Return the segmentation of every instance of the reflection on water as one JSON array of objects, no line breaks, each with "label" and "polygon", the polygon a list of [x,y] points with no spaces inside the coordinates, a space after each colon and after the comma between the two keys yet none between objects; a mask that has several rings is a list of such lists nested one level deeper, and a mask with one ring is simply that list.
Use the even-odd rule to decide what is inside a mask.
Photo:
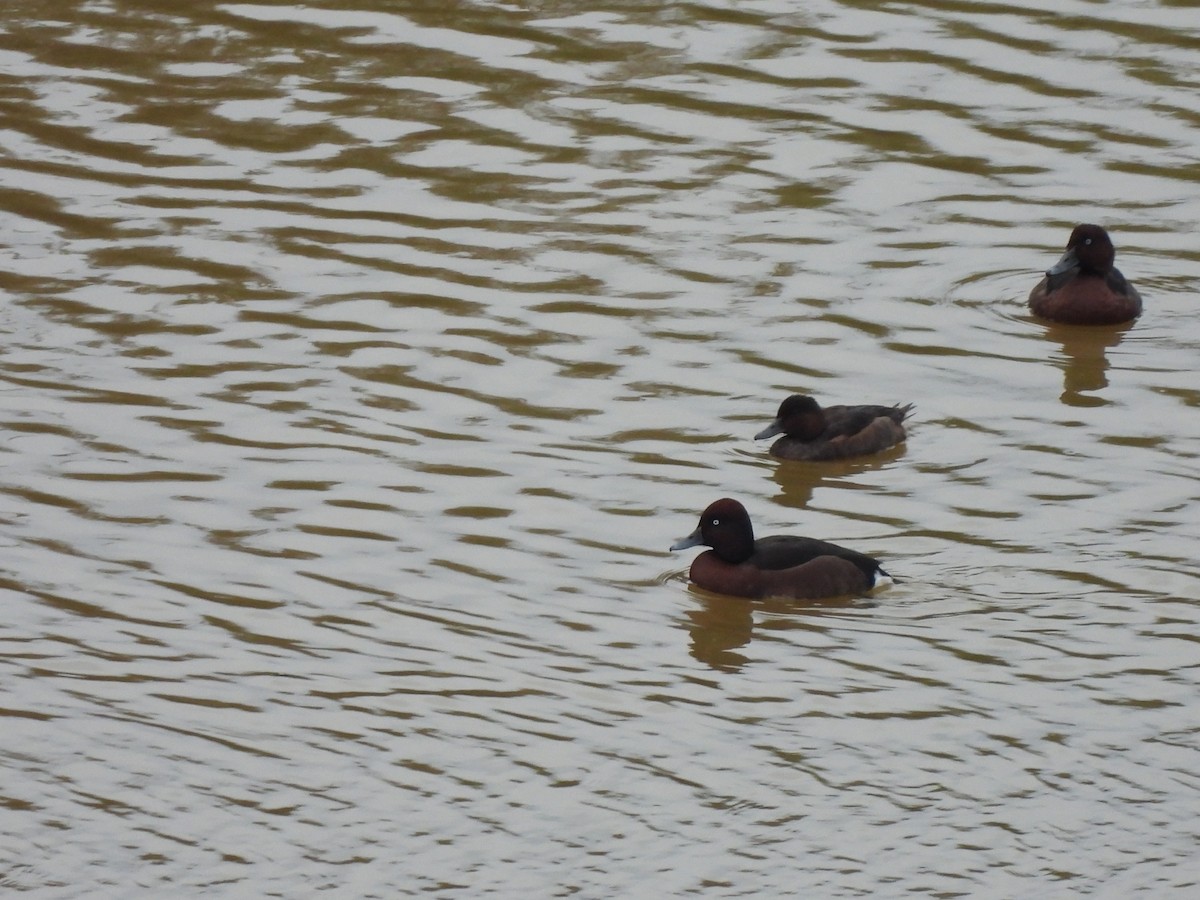
[{"label": "reflection on water", "polygon": [[874,609],[887,597],[833,598],[828,600],[799,602],[778,600],[750,601],[718,597],[693,587],[697,603],[686,614],[689,620],[690,652],[695,659],[716,670],[724,672],[738,672],[754,661],[753,657],[736,651],[748,645],[755,636],[756,616],[763,620],[756,626],[760,632],[770,633],[791,627],[810,629],[824,616],[856,609]]},{"label": "reflection on water", "polygon": [[1061,342],[1061,352],[1055,360],[1063,369],[1063,390],[1061,401],[1068,406],[1102,406],[1108,402],[1098,393],[1108,386],[1108,351],[1118,345],[1130,326],[1124,325],[1112,327],[1106,326],[1073,328],[1054,326],[1047,329],[1047,337]]},{"label": "reflection on water", "polygon": [[[855,477],[870,473],[882,473],[892,467],[895,461],[905,455],[905,443],[870,456],[818,463],[770,459],[769,464],[773,466],[772,480],[778,485],[779,490],[771,499],[785,507],[800,510],[814,506],[814,491],[839,490],[879,490],[878,482]],[[911,427],[913,419],[907,423]]]},{"label": "reflection on water", "polygon": [[728,599],[702,599],[695,608],[686,612],[690,621],[691,653],[699,661],[717,670],[735,673],[752,660],[737,651],[751,642],[754,626],[752,604],[746,601],[732,602]]},{"label": "reflection on water", "polygon": [[[9,856],[0,885],[52,897],[194,892],[302,896],[318,885],[357,897],[489,892],[525,896],[729,893],[824,896],[925,892],[1009,896],[1052,878],[1074,892],[1163,895],[1194,888],[1197,629],[1197,347],[1194,158],[1194,11],[1181,5],[1035,7],[958,4],[742,3],[565,5],[112,3],[10,4],[0,37],[0,208],[8,252],[0,279],[0,499],[6,793],[0,825]],[[686,586],[686,563],[665,550],[702,504],[722,495],[745,501],[762,533],[803,533],[865,548],[899,579],[861,602],[815,607],[714,597]],[[1128,328],[1070,330],[1032,320],[1023,303],[1062,234],[1084,219],[1108,226],[1147,310]],[[778,462],[750,438],[783,395],[798,390],[835,402],[916,402],[908,443],[873,458],[820,465]]]}]

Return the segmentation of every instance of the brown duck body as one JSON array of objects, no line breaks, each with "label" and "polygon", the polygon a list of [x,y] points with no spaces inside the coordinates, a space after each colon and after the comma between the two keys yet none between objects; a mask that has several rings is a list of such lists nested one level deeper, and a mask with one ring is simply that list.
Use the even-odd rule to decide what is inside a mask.
[{"label": "brown duck body", "polygon": [[773,423],[757,434],[756,440],[783,434],[771,447],[770,453],[780,459],[814,461],[841,459],[874,454],[907,440],[903,422],[913,408],[912,404],[901,406],[866,405],[821,407],[814,398],[801,395],[792,395],[783,401]]},{"label": "brown duck body", "polygon": [[1115,250],[1106,231],[1099,226],[1084,224],[1074,228],[1062,257],[1046,274],[1029,295],[1029,307],[1036,316],[1067,324],[1088,325],[1108,325],[1128,322],[1141,314],[1143,306],[1140,294],[1114,266]]},{"label": "brown duck body", "polygon": [[690,569],[690,580],[698,586],[716,593],[752,599],[775,597],[811,600],[863,594],[872,589],[879,574],[888,575],[874,558],[829,542],[805,537],[773,536],[755,540],[748,513],[739,502],[726,498],[709,505],[701,516],[699,525],[693,533],[672,546],[672,550],[703,545],[713,548],[696,557]]}]

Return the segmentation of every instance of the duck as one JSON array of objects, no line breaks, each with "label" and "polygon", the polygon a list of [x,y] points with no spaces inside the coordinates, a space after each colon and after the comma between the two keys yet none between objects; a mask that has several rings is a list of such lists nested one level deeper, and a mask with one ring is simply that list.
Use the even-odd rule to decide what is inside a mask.
[{"label": "duck", "polygon": [[877,576],[891,577],[873,557],[825,541],[804,537],[781,535],[755,539],[750,517],[742,504],[733,498],[723,498],[711,503],[704,511],[694,532],[671,545],[672,552],[702,545],[711,548],[695,558],[690,567],[689,580],[699,587],[718,594],[750,599],[773,597],[810,600],[865,594],[874,587]]},{"label": "duck", "polygon": [[783,434],[770,448],[770,453],[777,458],[788,460],[822,461],[874,454],[907,440],[903,422],[913,408],[913,404],[888,406],[876,405],[835,405],[823,408],[810,396],[794,394],[782,401],[774,421],[754,436],[756,440]]},{"label": "duck", "polygon": [[1119,324],[1131,321],[1141,314],[1143,306],[1140,294],[1114,266],[1115,250],[1109,235],[1100,225],[1080,224],[1073,229],[1063,255],[1047,272],[1030,294],[1028,304],[1035,316],[1066,324],[1083,325]]}]

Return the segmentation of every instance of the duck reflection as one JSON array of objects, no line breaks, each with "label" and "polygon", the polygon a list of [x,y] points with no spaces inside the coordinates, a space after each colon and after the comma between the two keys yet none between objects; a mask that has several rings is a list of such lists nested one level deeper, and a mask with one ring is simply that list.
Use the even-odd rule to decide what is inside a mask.
[{"label": "duck reflection", "polygon": [[772,614],[771,624],[763,626],[773,633],[790,626],[789,617],[795,617],[795,627],[812,627],[812,616],[836,615],[840,611],[875,606],[871,598],[855,597],[832,598],[819,601],[800,601],[777,599],[754,601],[738,598],[717,596],[693,587],[692,592],[698,597],[699,607],[688,611],[690,643],[690,654],[698,661],[722,672],[738,672],[753,659],[737,650],[750,644],[755,630],[754,615]]},{"label": "duck reflection", "polygon": [[1108,350],[1118,345],[1129,329],[1129,325],[1083,327],[1073,326],[1052,326],[1046,329],[1047,337],[1061,344],[1060,364],[1063,370],[1063,391],[1059,398],[1064,405],[1078,407],[1092,407],[1106,405],[1109,401],[1095,394],[1108,386]]},{"label": "duck reflection", "polygon": [[884,467],[906,453],[906,445],[902,444],[866,459],[852,459],[815,463],[788,461],[777,464],[771,475],[780,490],[775,499],[790,508],[804,508],[811,502],[814,491],[819,487],[844,486],[847,478]]},{"label": "duck reflection", "polygon": [[735,650],[750,643],[753,631],[753,602],[736,598],[706,598],[700,601],[700,607],[687,613],[690,623],[688,627],[691,638],[691,655],[699,661],[717,670],[730,672],[739,671],[750,659]]}]

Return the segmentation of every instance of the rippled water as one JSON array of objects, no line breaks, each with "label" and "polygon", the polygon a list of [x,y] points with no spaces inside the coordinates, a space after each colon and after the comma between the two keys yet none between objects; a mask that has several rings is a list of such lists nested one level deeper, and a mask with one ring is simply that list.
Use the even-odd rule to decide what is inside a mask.
[{"label": "rippled water", "polygon": [[[3,762],[1,886],[43,897],[213,896],[840,896],[1191,895],[1200,881],[1198,787],[1200,383],[1197,31],[1192,4],[782,3],[191,4],[114,1],[8,5],[0,27],[3,265],[0,319]],[[742,498],[762,533],[793,531],[840,541],[878,556],[900,579],[864,602],[825,609],[711,597],[686,586],[689,555],[665,552],[711,499]],[[794,390],[832,402],[917,403],[907,446],[864,462],[815,466],[776,463],[750,438]],[[1107,225],[1147,313],[1127,329],[1060,329],[1030,319],[1023,300],[1079,220]]]}]

